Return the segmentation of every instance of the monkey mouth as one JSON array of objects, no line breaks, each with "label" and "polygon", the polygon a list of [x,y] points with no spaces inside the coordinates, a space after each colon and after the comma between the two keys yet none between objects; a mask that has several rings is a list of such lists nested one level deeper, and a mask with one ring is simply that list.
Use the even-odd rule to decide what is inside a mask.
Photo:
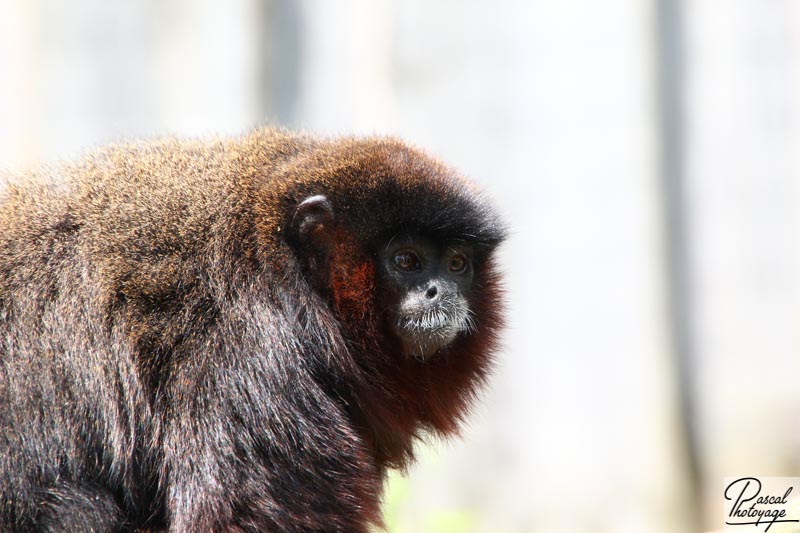
[{"label": "monkey mouth", "polygon": [[402,341],[405,355],[411,356],[420,361],[426,361],[450,345],[460,334],[469,333],[474,329],[474,321],[467,306],[456,304],[431,308],[418,313],[406,314],[398,319],[396,326],[397,332]]}]

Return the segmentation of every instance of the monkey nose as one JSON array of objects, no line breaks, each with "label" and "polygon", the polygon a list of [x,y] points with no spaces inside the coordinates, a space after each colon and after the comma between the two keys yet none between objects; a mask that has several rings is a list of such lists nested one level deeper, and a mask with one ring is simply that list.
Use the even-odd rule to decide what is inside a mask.
[{"label": "monkey nose", "polygon": [[425,294],[426,294],[427,299],[432,300],[437,296],[438,292],[436,285],[431,285],[427,290]]}]

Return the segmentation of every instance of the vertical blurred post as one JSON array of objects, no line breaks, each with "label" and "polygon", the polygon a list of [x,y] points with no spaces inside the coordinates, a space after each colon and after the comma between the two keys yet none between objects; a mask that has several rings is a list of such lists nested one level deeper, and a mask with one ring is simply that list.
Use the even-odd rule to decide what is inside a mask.
[{"label": "vertical blurred post", "polygon": [[684,499],[691,504],[686,506],[686,512],[691,514],[690,523],[699,527],[699,506],[690,502],[697,502],[696,496],[701,492],[699,470],[695,383],[693,377],[696,371],[691,339],[692,315],[691,289],[689,285],[689,253],[685,206],[684,161],[683,43],[681,0],[657,0],[658,101],[659,110],[661,151],[660,169],[662,178],[666,238],[667,316],[674,356],[679,405],[679,424],[684,433],[681,440],[685,461],[685,472],[688,478],[685,488],[691,492]]},{"label": "vertical blurred post", "polygon": [[258,15],[260,26],[258,48],[261,56],[257,60],[260,74],[257,81],[259,100],[262,108],[257,112],[270,123],[287,125],[294,123],[299,87],[299,65],[303,51],[301,37],[302,28],[301,21],[300,4],[292,0],[264,0],[258,4]]}]

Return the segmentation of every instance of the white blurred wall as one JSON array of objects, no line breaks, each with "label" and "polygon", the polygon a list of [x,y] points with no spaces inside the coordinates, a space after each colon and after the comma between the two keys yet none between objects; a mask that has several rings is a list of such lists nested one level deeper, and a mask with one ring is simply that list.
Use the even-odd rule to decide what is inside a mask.
[{"label": "white blurred wall", "polygon": [[[497,374],[462,441],[425,449],[408,482],[395,484],[391,525],[398,531],[684,532],[694,529],[687,507],[703,507],[706,527],[718,527],[719,485],[724,474],[800,475],[800,391],[798,387],[798,232],[800,15],[795,1],[702,0],[682,3],[682,65],[682,176],[664,175],[656,0],[567,1],[338,1],[110,1],[0,0],[0,167],[12,168],[69,157],[98,144],[141,135],[231,133],[268,121],[324,134],[383,133],[400,135],[451,162],[488,189],[511,225],[512,237],[503,250],[509,301],[509,327]],[[676,373],[675,319],[690,333],[691,365],[705,498],[701,504],[690,500]],[[680,216],[686,226],[686,287],[670,285],[667,215]],[[685,195],[681,210],[670,214],[662,193],[666,179],[681,179]],[[680,290],[691,307],[685,317],[669,315],[669,300]]]},{"label": "white blurred wall", "polygon": [[707,481],[706,500],[707,514],[716,519],[722,477],[754,472],[766,476],[800,476],[800,462],[800,231],[800,3],[790,0],[761,2],[705,0],[688,9],[686,19],[688,55],[687,68],[687,175],[691,237],[691,262],[695,316],[694,328],[698,386],[702,393],[700,409],[703,467]]}]

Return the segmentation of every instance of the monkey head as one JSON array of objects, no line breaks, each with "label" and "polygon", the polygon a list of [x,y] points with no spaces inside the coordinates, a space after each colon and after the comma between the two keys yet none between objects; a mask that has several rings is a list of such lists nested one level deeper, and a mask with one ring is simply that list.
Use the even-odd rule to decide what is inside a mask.
[{"label": "monkey head", "polygon": [[[488,257],[504,233],[495,214],[471,184],[441,164],[404,146],[383,146],[376,152],[374,144],[345,160],[353,161],[352,168],[338,168],[338,189],[308,196],[299,202],[292,216],[293,235],[303,250],[308,271],[318,287],[330,294],[344,321],[353,316],[363,332],[366,318],[372,316],[379,323],[374,326],[406,358],[427,362],[448,351],[459,339],[468,337],[478,329],[478,322],[491,316],[491,311],[475,312],[481,298],[499,298],[487,277],[491,277]],[[480,288],[489,288],[494,294],[481,294]],[[333,180],[320,179],[318,185]]]}]

